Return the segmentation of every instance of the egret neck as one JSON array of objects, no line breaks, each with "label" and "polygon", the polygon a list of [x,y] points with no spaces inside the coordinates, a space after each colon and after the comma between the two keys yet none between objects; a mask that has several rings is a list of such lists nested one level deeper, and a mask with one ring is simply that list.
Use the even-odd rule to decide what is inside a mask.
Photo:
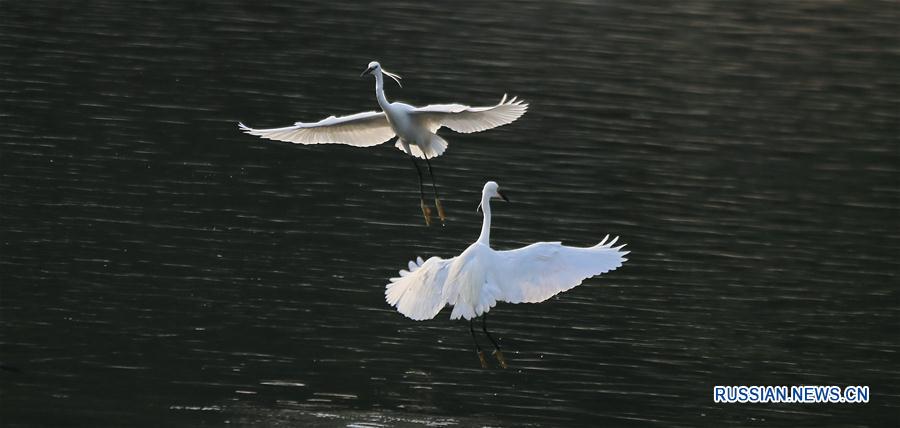
[{"label": "egret neck", "polygon": [[480,235],[477,241],[479,243],[490,247],[489,243],[491,222],[491,216],[490,197],[487,192],[484,192],[482,196],[481,207],[483,214],[483,223]]},{"label": "egret neck", "polygon": [[376,82],[375,89],[377,101],[383,111],[388,111],[390,107],[390,104],[386,98],[384,91],[383,84],[383,72],[379,69],[374,72]]}]

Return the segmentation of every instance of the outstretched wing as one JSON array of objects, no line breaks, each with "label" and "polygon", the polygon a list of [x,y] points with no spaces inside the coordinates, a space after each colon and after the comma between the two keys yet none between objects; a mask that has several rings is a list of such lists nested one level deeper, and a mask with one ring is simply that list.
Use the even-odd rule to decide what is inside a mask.
[{"label": "outstretched wing", "polygon": [[267,129],[253,129],[239,122],[239,128],[246,133],[268,139],[299,144],[345,144],[360,147],[367,147],[380,144],[394,137],[395,134],[383,112],[370,111],[341,117],[332,116],[315,123],[296,122],[293,126]]},{"label": "outstretched wing", "polygon": [[493,276],[489,281],[495,282],[502,292],[500,300],[512,303],[534,303],[541,302],[559,293],[580,285],[584,279],[599,275],[618,268],[626,261],[624,257],[628,252],[619,251],[625,246],[612,247],[618,237],[607,243],[608,235],[602,242],[592,247],[567,247],[558,242],[543,242],[534,244],[515,250],[497,252],[497,260]]},{"label": "outstretched wing", "polygon": [[453,259],[442,259],[438,257],[432,257],[425,261],[419,256],[416,261],[409,261],[409,270],[401,270],[398,277],[390,279],[391,283],[386,286],[385,295],[387,303],[396,307],[399,312],[416,321],[434,318],[447,303],[442,296],[442,289],[447,276],[448,268]]},{"label": "outstretched wing", "polygon": [[430,105],[414,109],[411,114],[433,132],[444,126],[461,133],[470,133],[482,131],[511,123],[520,117],[526,112],[528,105],[515,97],[509,100],[505,94],[498,105],[487,107],[474,107],[458,104],[450,104]]}]

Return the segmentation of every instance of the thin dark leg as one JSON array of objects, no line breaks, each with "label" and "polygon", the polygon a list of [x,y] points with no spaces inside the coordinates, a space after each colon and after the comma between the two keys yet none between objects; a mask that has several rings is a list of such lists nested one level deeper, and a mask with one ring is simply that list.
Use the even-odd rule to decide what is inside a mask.
[{"label": "thin dark leg", "polygon": [[475,346],[476,352],[479,358],[482,368],[488,368],[488,366],[484,354],[479,345],[476,338],[473,325],[474,319],[470,319],[470,333],[472,337],[473,342]]},{"label": "thin dark leg", "polygon": [[436,186],[436,180],[434,175],[432,166],[430,165],[430,161],[424,153],[423,153],[426,163],[428,167],[431,178],[434,195],[435,205],[436,209],[437,207],[438,214],[443,224],[446,218],[444,211],[440,202],[438,192]]},{"label": "thin dark leg", "polygon": [[428,167],[432,182],[432,185],[435,196],[435,198],[439,198],[438,192],[436,186],[436,182],[435,177],[433,173],[433,169],[431,165],[430,166],[430,161],[427,157],[427,155],[426,154],[425,159],[426,163]]},{"label": "thin dark leg", "polygon": [[496,357],[502,368],[507,368],[507,364],[505,360],[504,356],[498,344],[494,338],[490,334],[487,329],[486,324],[487,313],[482,314],[482,327],[483,331],[495,347],[493,354]]},{"label": "thin dark leg", "polygon": [[483,313],[485,314],[482,314],[482,327],[483,331],[492,343],[494,345],[495,349],[499,350],[500,348],[498,344],[495,340],[490,334],[487,329],[486,324],[487,313]]},{"label": "thin dark leg", "polygon": [[409,155],[416,169],[418,178],[420,194],[420,206],[422,210],[423,216],[425,219],[426,225],[431,225],[431,217],[430,219],[431,212],[429,207],[425,205],[424,198],[424,189],[422,173],[420,168],[415,160],[415,158],[410,151]]},{"label": "thin dark leg", "polygon": [[424,200],[424,195],[423,178],[421,170],[416,161],[414,156],[410,154],[410,158],[416,169],[418,177],[418,179],[420,194],[421,199]]}]

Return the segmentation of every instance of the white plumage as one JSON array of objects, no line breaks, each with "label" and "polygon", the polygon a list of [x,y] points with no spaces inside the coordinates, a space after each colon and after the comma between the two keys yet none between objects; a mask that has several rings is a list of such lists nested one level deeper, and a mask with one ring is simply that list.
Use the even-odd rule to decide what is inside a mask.
[{"label": "white plumage", "polygon": [[485,183],[482,198],[484,217],[481,236],[458,257],[447,259],[432,257],[425,261],[420,258],[409,263],[408,270],[400,270],[400,277],[392,278],[385,291],[386,301],[404,315],[415,320],[432,319],[447,305],[453,305],[451,319],[463,318],[469,320],[488,312],[497,302],[520,303],[538,303],[581,284],[584,279],[599,275],[620,267],[626,260],[627,251],[621,251],[624,245],[613,247],[618,238],[609,240],[609,236],[593,247],[569,247],[557,242],[540,242],[522,248],[506,251],[497,251],[490,248],[489,239],[491,217],[490,198],[503,197],[496,182]]},{"label": "white plumage", "polygon": [[435,133],[443,126],[461,133],[479,132],[513,122],[526,112],[529,105],[516,98],[508,99],[505,94],[497,105],[485,107],[474,107],[458,104],[444,104],[416,107],[402,103],[388,101],[384,92],[384,74],[400,83],[400,77],[382,69],[379,63],[372,61],[363,74],[374,74],[376,83],[375,90],[378,104],[382,108],[381,112],[372,111],[339,117],[332,116],[314,123],[297,122],[291,126],[267,129],[255,129],[239,123],[239,129],[248,134],[267,139],[302,144],[345,144],[360,147],[376,146],[397,136],[396,147],[410,156],[418,173],[421,209],[427,225],[431,223],[431,211],[425,202],[421,171],[414,158],[425,159],[432,179],[435,206],[442,223],[446,217],[437,193],[437,187],[429,159],[441,156],[447,148],[448,142]]},{"label": "white plumage", "polygon": [[507,99],[506,94],[497,105],[486,107],[474,107],[458,104],[444,104],[416,107],[397,102],[388,102],[384,93],[383,78],[384,73],[399,82],[399,76],[384,71],[377,62],[372,62],[363,74],[374,74],[376,81],[376,97],[383,112],[372,111],[339,117],[332,116],[314,123],[297,122],[292,126],[267,129],[254,129],[239,122],[239,128],[249,134],[272,140],[303,144],[323,144],[327,143],[344,144],[360,147],[375,146],[398,136],[397,148],[418,158],[433,158],[441,155],[447,147],[447,142],[435,134],[442,126],[461,133],[479,132],[513,122],[526,112],[528,105],[517,98]]},{"label": "white plumage", "polygon": [[249,134],[272,140],[290,142],[298,144],[317,144],[340,143],[360,147],[367,147],[380,144],[394,137],[395,134],[383,112],[370,111],[341,117],[332,116],[315,123],[309,123],[297,122],[292,126],[268,129],[253,129],[239,122],[239,128]]}]

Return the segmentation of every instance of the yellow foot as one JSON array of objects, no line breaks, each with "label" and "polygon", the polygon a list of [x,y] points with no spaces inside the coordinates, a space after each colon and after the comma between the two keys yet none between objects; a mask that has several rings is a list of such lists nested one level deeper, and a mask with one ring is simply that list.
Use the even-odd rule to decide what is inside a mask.
[{"label": "yellow foot", "polygon": [[431,211],[430,207],[426,206],[423,199],[422,201],[421,199],[420,204],[422,211],[426,223],[426,227],[431,225]]},{"label": "yellow foot", "polygon": [[499,350],[495,350],[493,353],[494,357],[495,356],[499,363],[501,368],[505,369],[509,368],[505,360],[503,353]]},{"label": "yellow foot", "polygon": [[481,367],[485,369],[488,368],[488,365],[484,355],[483,351],[478,351],[478,356],[480,361]]},{"label": "yellow foot", "polygon": [[437,197],[435,197],[434,202],[435,202],[435,206],[442,224],[444,224],[446,219],[446,216],[443,208],[440,201]]}]

